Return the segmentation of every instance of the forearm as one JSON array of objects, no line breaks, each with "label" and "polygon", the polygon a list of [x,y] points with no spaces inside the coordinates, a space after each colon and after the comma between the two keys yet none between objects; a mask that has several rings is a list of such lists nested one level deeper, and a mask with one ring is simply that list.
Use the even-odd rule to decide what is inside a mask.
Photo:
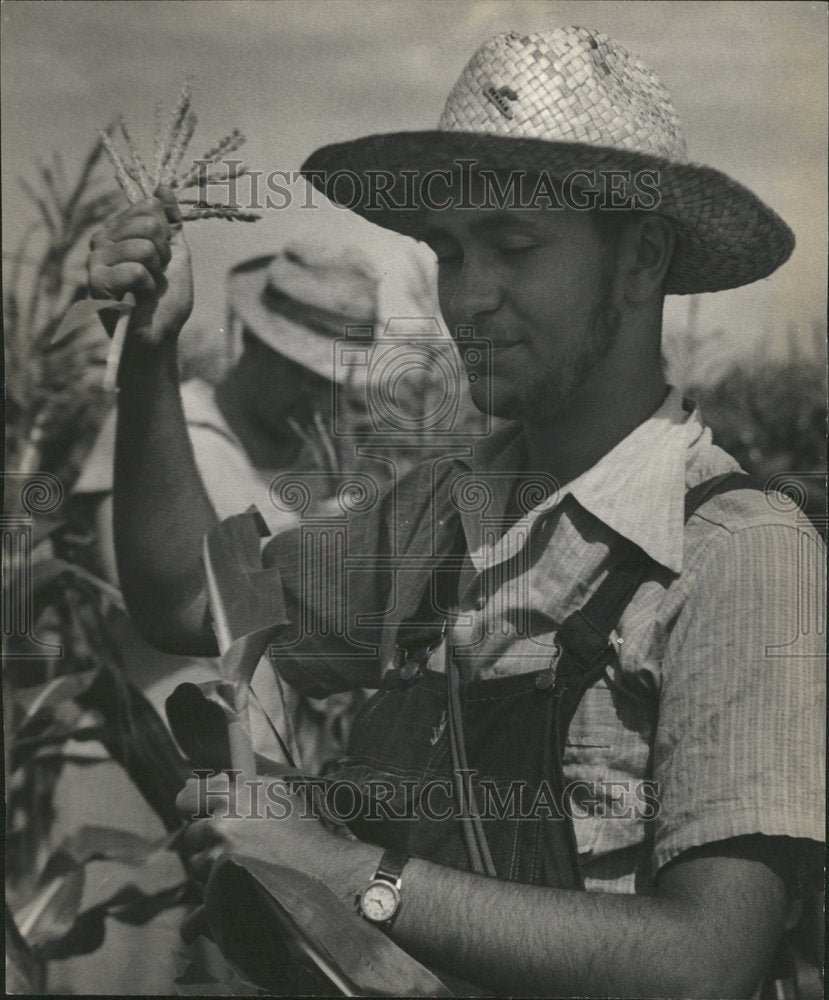
[{"label": "forearm", "polygon": [[510,883],[436,866],[415,858],[406,867],[405,903],[391,932],[395,940],[423,962],[498,993],[558,996],[671,996],[688,995],[682,981],[671,980],[671,972],[681,974],[683,963],[678,961],[670,972],[663,963],[664,955],[678,952],[679,919],[666,903],[655,898],[579,892]]},{"label": "forearm", "polygon": [[119,576],[128,608],[139,630],[149,641],[168,651],[207,655],[216,653],[215,639],[209,626],[201,556],[203,536],[218,521],[199,476],[188,435],[179,390],[175,339],[170,338],[153,347],[134,337],[127,338],[120,370],[114,489],[114,532]]},{"label": "forearm", "polygon": [[[403,948],[426,965],[498,995],[617,996],[712,998],[751,997],[761,979],[784,925],[787,908],[785,881],[774,868],[779,849],[760,834],[721,841],[682,854],[663,869],[652,893],[632,895],[567,890],[500,881],[410,857],[402,872],[401,907],[387,933]],[[186,851],[208,871],[213,847],[293,868],[321,879],[349,909],[374,876],[383,852],[375,845],[338,837],[303,816],[303,806],[283,817],[251,822],[217,816],[191,825]],[[192,780],[179,796],[178,808],[190,819],[203,809],[199,782]]]},{"label": "forearm", "polygon": [[[625,895],[555,889],[500,881],[411,858],[403,873],[403,904],[389,935],[421,962],[501,995],[713,997],[750,996],[761,976],[781,920],[783,897],[771,874],[739,861],[737,867],[704,873],[696,861],[653,895]],[[354,903],[355,886],[364,887],[375,872],[382,851],[370,844],[348,845],[348,857],[333,856],[322,875],[346,903]]]}]

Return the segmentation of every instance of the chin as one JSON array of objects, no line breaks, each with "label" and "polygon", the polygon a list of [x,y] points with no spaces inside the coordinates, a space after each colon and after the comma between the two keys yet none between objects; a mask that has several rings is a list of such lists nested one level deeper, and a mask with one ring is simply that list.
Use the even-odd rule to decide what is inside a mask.
[{"label": "chin", "polygon": [[565,401],[554,385],[537,386],[529,385],[519,386],[507,385],[497,380],[482,380],[469,386],[472,400],[477,409],[492,416],[507,420],[525,422],[537,422],[542,415],[553,415]]}]

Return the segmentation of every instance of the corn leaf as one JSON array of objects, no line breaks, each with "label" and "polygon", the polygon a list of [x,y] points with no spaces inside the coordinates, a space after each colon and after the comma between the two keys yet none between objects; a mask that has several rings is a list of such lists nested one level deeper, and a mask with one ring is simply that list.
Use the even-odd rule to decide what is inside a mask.
[{"label": "corn leaf", "polygon": [[188,682],[179,684],[167,699],[165,705],[168,721],[175,740],[187,758],[195,767],[220,771],[231,767],[228,727],[229,716],[236,716],[232,687],[223,681],[198,684]]},{"label": "corn leaf", "polygon": [[155,852],[168,846],[168,840],[150,841],[128,831],[108,827],[86,826],[67,837],[48,861],[40,879],[41,890],[16,916],[16,923],[23,938],[37,957],[53,959],[89,953],[97,949],[104,940],[106,917],[111,916],[123,922],[141,925],[163,910],[183,902],[182,887],[176,886],[149,896],[133,885],[124,887],[107,901],[80,913],[85,881],[85,865],[99,860],[116,861],[133,866],[140,866]]},{"label": "corn leaf", "polygon": [[77,698],[82,707],[98,712],[104,721],[98,738],[110,754],[126,771],[136,787],[170,832],[178,829],[182,822],[175,805],[176,796],[189,777],[189,771],[164,723],[153,706],[140,691],[109,671],[102,671],[91,685]]},{"label": "corn leaf", "polygon": [[[219,771],[232,768],[228,726],[240,719],[236,708],[234,686],[224,681],[209,681],[198,683],[186,682],[178,685],[166,701],[165,705],[168,722],[178,745],[194,767]],[[256,754],[257,773],[285,773],[286,767]],[[280,733],[273,727],[273,733],[290,768],[293,764],[292,756]]]},{"label": "corn leaf", "polygon": [[22,711],[22,715],[18,723],[17,732],[19,736],[26,727],[62,702],[75,698],[92,684],[98,672],[98,667],[90,670],[64,674],[43,685],[32,688],[23,689],[16,694],[15,701]]},{"label": "corn leaf", "polygon": [[85,878],[83,867],[78,867],[63,875],[53,879],[43,886],[35,897],[15,918],[21,934],[29,946],[36,951],[52,940],[61,938],[71,929],[82,901]]},{"label": "corn leaf", "polygon": [[10,995],[43,995],[45,988],[45,969],[20,933],[10,909],[7,904],[6,909],[6,992]]},{"label": "corn leaf", "polygon": [[[242,979],[229,968],[217,951],[218,961],[225,965],[220,975],[216,975],[204,964],[190,959],[174,981],[175,994],[182,996],[195,996],[199,997],[212,996],[255,996],[261,993],[253,984]],[[203,939],[199,947],[200,954],[211,947],[211,943]],[[299,995],[295,992],[282,995]]]},{"label": "corn leaf", "polygon": [[131,832],[117,828],[89,825],[81,828],[65,838],[46,864],[41,881],[51,880],[98,860],[116,861],[132,866],[142,865],[154,853],[166,847],[167,840],[152,841]]},{"label": "corn leaf", "polygon": [[[33,567],[32,575],[34,592],[36,596],[55,581],[63,576],[68,576],[87,584],[107,598],[109,602],[125,612],[125,606],[120,590],[112,584],[90,572],[83,567],[59,558],[39,560]],[[58,522],[52,529],[59,527],[62,522]]]},{"label": "corn leaf", "polygon": [[336,897],[322,882],[292,869],[232,855],[215,864],[205,891],[205,911],[212,935],[227,960],[245,977],[264,989],[282,991],[287,976],[305,974],[305,982],[299,985],[294,995],[318,991],[321,984],[329,983],[348,996],[452,996],[449,990],[432,973]]},{"label": "corn leaf", "polygon": [[36,950],[40,957],[51,960],[63,959],[96,951],[103,943],[106,935],[106,921],[109,917],[134,926],[143,925],[160,913],[173,907],[185,905],[190,902],[182,886],[174,886],[153,894],[146,894],[134,885],[127,885],[107,901],[78,914],[72,925],[63,935],[44,940]]}]

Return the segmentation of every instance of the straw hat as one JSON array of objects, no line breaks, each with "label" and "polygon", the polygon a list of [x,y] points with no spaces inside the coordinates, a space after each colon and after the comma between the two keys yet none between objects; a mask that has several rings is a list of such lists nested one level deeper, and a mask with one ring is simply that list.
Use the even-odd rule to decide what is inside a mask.
[{"label": "straw hat", "polygon": [[666,293],[682,294],[714,291],[743,285],[769,275],[791,255],[795,239],[789,227],[751,192],[717,170],[688,162],[680,121],[661,82],[640,60],[606,35],[577,26],[529,34],[510,32],[496,36],[479,47],[451,91],[436,130],[375,135],[319,149],[303,165],[303,174],[332,200],[385,227],[417,237],[423,213],[413,207],[394,210],[369,193],[355,204],[356,186],[341,183],[345,170],[362,179],[368,171],[387,171],[396,178],[392,193],[395,205],[407,205],[397,186],[403,171],[424,173],[452,168],[458,159],[477,161],[477,168],[545,173],[559,179],[577,170],[658,170],[659,212],[675,221],[678,242],[666,283]]},{"label": "straw hat", "polygon": [[286,245],[278,254],[257,257],[236,266],[230,271],[228,282],[228,301],[230,310],[253,335],[275,351],[331,381],[343,381],[348,373],[335,364],[335,341],[346,336],[346,327],[371,326],[377,319],[378,276],[368,259],[355,249],[333,250],[322,244],[304,242]]}]

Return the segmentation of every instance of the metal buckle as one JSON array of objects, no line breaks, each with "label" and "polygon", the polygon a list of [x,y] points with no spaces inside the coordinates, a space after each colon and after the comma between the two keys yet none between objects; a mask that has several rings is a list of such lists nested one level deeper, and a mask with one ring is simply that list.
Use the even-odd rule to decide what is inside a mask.
[{"label": "metal buckle", "polygon": [[404,647],[399,645],[395,647],[394,658],[395,665],[398,669],[398,675],[399,679],[405,682],[411,681],[420,673],[421,667],[419,662],[410,658],[410,651]]},{"label": "metal buckle", "polygon": [[444,618],[441,625],[440,633],[428,644],[417,649],[417,657],[413,659],[411,649],[398,643],[395,647],[393,658],[394,664],[398,669],[398,675],[402,681],[409,682],[419,675],[425,667],[431,655],[443,642],[447,633],[448,621]]},{"label": "metal buckle", "polygon": [[554,640],[553,646],[553,650],[550,661],[547,667],[536,675],[535,682],[535,686],[536,690],[544,691],[549,690],[554,686],[556,677],[558,673],[558,663],[560,660],[564,649],[558,640]]},{"label": "metal buckle", "polygon": [[421,667],[416,661],[407,661],[400,669],[399,675],[401,680],[405,682],[408,682],[414,679],[420,673]]}]

